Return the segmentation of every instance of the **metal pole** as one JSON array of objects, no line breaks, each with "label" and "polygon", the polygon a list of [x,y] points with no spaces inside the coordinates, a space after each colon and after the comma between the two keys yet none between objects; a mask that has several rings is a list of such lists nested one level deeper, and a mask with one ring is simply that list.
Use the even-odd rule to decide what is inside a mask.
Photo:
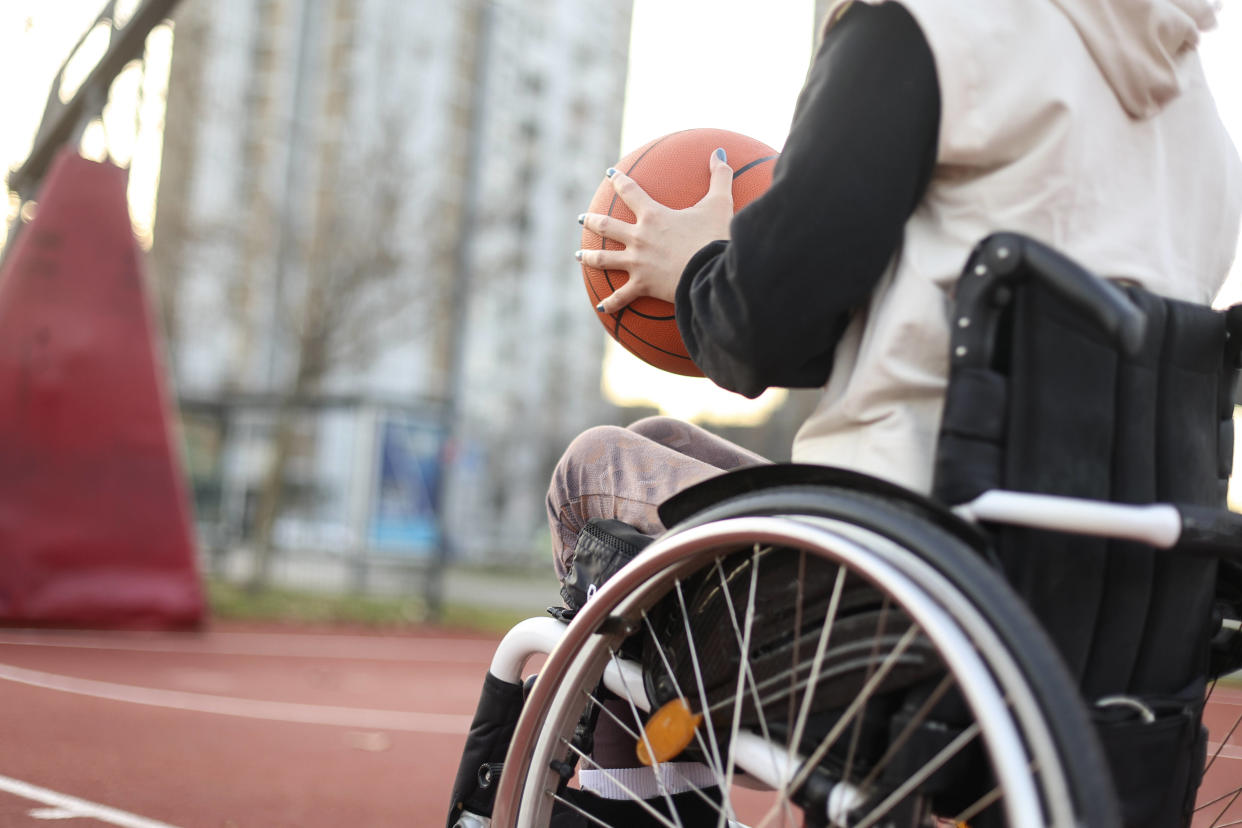
[{"label": "metal pole", "polygon": [[[101,113],[113,81],[130,61],[142,55],[149,32],[170,16],[180,0],[144,0],[123,28],[113,33],[106,51],[68,102],[61,103],[57,92],[65,67],[63,63],[54,80],[39,128],[28,158],[8,175],[7,182],[9,189],[17,193],[22,205],[34,199],[52,161],[62,146],[80,139],[86,124]],[[9,229],[2,257],[7,258],[20,231],[22,222],[21,209]],[[110,1],[86,33],[112,14],[115,3]]]},{"label": "metal pole", "polygon": [[456,476],[456,459],[461,456],[463,398],[463,375],[465,362],[466,324],[471,282],[470,232],[477,217],[483,155],[483,126],[486,115],[486,104],[488,53],[494,24],[495,8],[492,0],[481,0],[476,31],[472,70],[472,97],[468,129],[468,147],[462,211],[455,242],[450,308],[451,315],[450,348],[447,370],[448,390],[445,417],[447,444],[455,447],[453,462],[444,463],[439,479],[436,503],[439,536],[434,558],[424,583],[424,599],[430,621],[440,620],[443,610],[443,581],[446,568],[455,551],[445,514],[447,497]]},{"label": "metal pole", "polygon": [[310,95],[312,58],[321,16],[321,0],[302,0],[295,67],[294,86],[287,131],[286,154],[279,203],[279,217],[276,223],[277,239],[267,355],[266,380],[269,389],[274,389],[279,381],[277,367],[283,333],[288,327],[282,323],[282,307],[289,262],[296,249],[295,211],[305,201],[297,197],[298,183],[305,177],[298,165]]}]

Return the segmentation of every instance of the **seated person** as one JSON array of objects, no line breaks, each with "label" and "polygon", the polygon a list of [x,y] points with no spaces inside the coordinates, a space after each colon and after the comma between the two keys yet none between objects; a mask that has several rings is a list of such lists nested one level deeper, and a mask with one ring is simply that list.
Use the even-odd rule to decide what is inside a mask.
[{"label": "seated person", "polygon": [[[1217,115],[1195,50],[1201,32],[1215,24],[1209,0],[960,0],[874,0],[833,5],[769,191],[733,217],[728,160],[721,151],[707,158],[712,186],[700,204],[679,212],[662,207],[621,171],[610,174],[617,193],[635,214],[636,225],[588,213],[583,226],[625,246],[623,250],[581,251],[585,264],[628,271],[630,280],[600,305],[611,314],[643,295],[673,301],[679,329],[694,362],[718,385],[753,398],[769,387],[823,387],[822,399],[794,440],[792,460],[855,469],[927,494],[948,369],[951,293],[972,246],[993,231],[1009,230],[1033,236],[1102,275],[1129,280],[1162,295],[1207,305],[1218,292],[1232,264],[1242,210],[1242,164]],[[663,531],[655,508],[670,495],[711,476],[765,459],[690,424],[660,417],[588,430],[569,446],[554,472],[547,500],[557,571],[562,580],[570,567],[579,530],[592,518],[617,518],[652,536]],[[595,753],[604,767],[633,765],[632,757],[612,748],[601,727]]]},{"label": "seated person", "polygon": [[[1161,295],[1206,304],[1217,294],[1232,264],[1242,210],[1242,164],[1220,121],[1195,51],[1200,31],[1215,24],[1209,0],[1079,0],[943,3],[905,0],[895,2],[839,2],[831,11],[769,190],[733,218],[729,166],[721,150],[709,157],[712,187],[698,206],[676,212],[657,204],[620,170],[611,176],[614,188],[638,218],[635,225],[587,213],[584,226],[626,246],[623,250],[579,251],[585,264],[629,271],[629,281],[600,304],[610,314],[645,295],[674,302],[678,327],[695,364],[720,386],[753,398],[769,387],[824,387],[821,401],[794,439],[792,460],[856,469],[927,493],[948,365],[949,309],[954,282],[973,244],[995,230],[1010,230],[1035,237],[1098,273],[1131,281]],[[546,502],[559,574],[568,568],[577,534],[590,517],[617,518],[653,535],[662,531],[654,508],[670,495],[717,473],[764,459],[688,423],[654,417],[624,429],[607,426],[586,431],[569,446],[554,473]]]}]

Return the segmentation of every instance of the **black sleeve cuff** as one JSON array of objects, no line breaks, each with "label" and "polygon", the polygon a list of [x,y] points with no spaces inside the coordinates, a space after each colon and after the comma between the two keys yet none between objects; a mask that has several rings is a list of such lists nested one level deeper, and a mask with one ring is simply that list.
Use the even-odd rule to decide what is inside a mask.
[{"label": "black sleeve cuff", "polygon": [[916,21],[900,3],[854,4],[826,35],[801,92],[789,135],[775,166],[771,188],[736,214],[730,226],[731,241],[715,241],[698,251],[681,274],[675,296],[675,319],[691,359],[718,386],[754,397],[770,386],[815,387],[827,382],[837,342],[855,311],[866,305],[899,246],[907,219],[923,196],[935,165],[940,114],[939,90],[932,53]]}]

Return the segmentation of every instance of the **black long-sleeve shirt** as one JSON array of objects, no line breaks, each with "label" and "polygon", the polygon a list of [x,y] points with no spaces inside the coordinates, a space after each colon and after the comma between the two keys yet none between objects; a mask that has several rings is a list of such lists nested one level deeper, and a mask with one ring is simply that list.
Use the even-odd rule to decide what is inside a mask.
[{"label": "black long-sleeve shirt", "polygon": [[714,241],[696,254],[683,272],[676,293],[676,319],[691,358],[719,386],[753,397],[768,387],[813,387],[823,385],[829,376],[834,349],[854,310],[864,306],[901,240],[903,227],[926,189],[935,162],[940,114],[940,96],[932,53],[916,22],[899,3],[854,4],[827,34],[808,74],[769,190],[735,215],[730,227],[731,241]]}]

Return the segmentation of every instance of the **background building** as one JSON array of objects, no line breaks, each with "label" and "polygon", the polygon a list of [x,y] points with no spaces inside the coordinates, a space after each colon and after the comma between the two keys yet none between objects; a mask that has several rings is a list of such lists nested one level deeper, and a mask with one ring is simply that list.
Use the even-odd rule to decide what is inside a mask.
[{"label": "background building", "polygon": [[[176,2],[67,0],[54,12],[30,0],[4,12],[13,44],[0,63],[38,78],[55,74],[45,116],[70,98],[117,31],[142,10],[175,8],[174,26],[156,23],[135,59],[93,89],[74,142],[85,156],[128,167],[131,223],[150,260],[204,546],[218,572],[241,578],[253,569],[303,584],[410,587],[402,572],[420,576],[425,561],[539,561],[549,554],[542,502],[550,468],[572,437],[591,424],[631,421],[655,409],[617,409],[599,390],[605,336],[590,312],[571,251],[579,245],[576,217],[621,151],[633,0],[356,0],[237,0]],[[776,460],[787,455],[790,436],[815,393],[796,394],[761,427],[725,427],[726,413],[705,409],[714,429]],[[607,393],[643,404],[661,397],[657,371],[623,391],[614,383]],[[17,121],[36,123],[41,86],[35,82],[12,102]],[[659,117],[643,129],[679,129],[715,119],[701,110],[695,117]],[[687,66],[665,66],[670,82],[694,89]],[[641,66],[659,65],[670,49],[649,44]],[[663,97],[639,81],[644,105]],[[27,210],[10,192],[9,219]],[[5,156],[21,160],[26,150],[4,144]]]},{"label": "background building", "polygon": [[152,263],[183,415],[199,520],[210,548],[231,549],[263,533],[265,487],[283,478],[286,494],[270,529],[276,546],[317,557],[327,579],[359,562],[429,556],[446,540],[455,556],[522,557],[538,546],[547,474],[566,442],[588,424],[617,417],[598,394],[603,336],[588,307],[573,253],[580,233],[575,221],[618,152],[631,4],[614,0],[227,0],[183,3],[177,12]]}]

